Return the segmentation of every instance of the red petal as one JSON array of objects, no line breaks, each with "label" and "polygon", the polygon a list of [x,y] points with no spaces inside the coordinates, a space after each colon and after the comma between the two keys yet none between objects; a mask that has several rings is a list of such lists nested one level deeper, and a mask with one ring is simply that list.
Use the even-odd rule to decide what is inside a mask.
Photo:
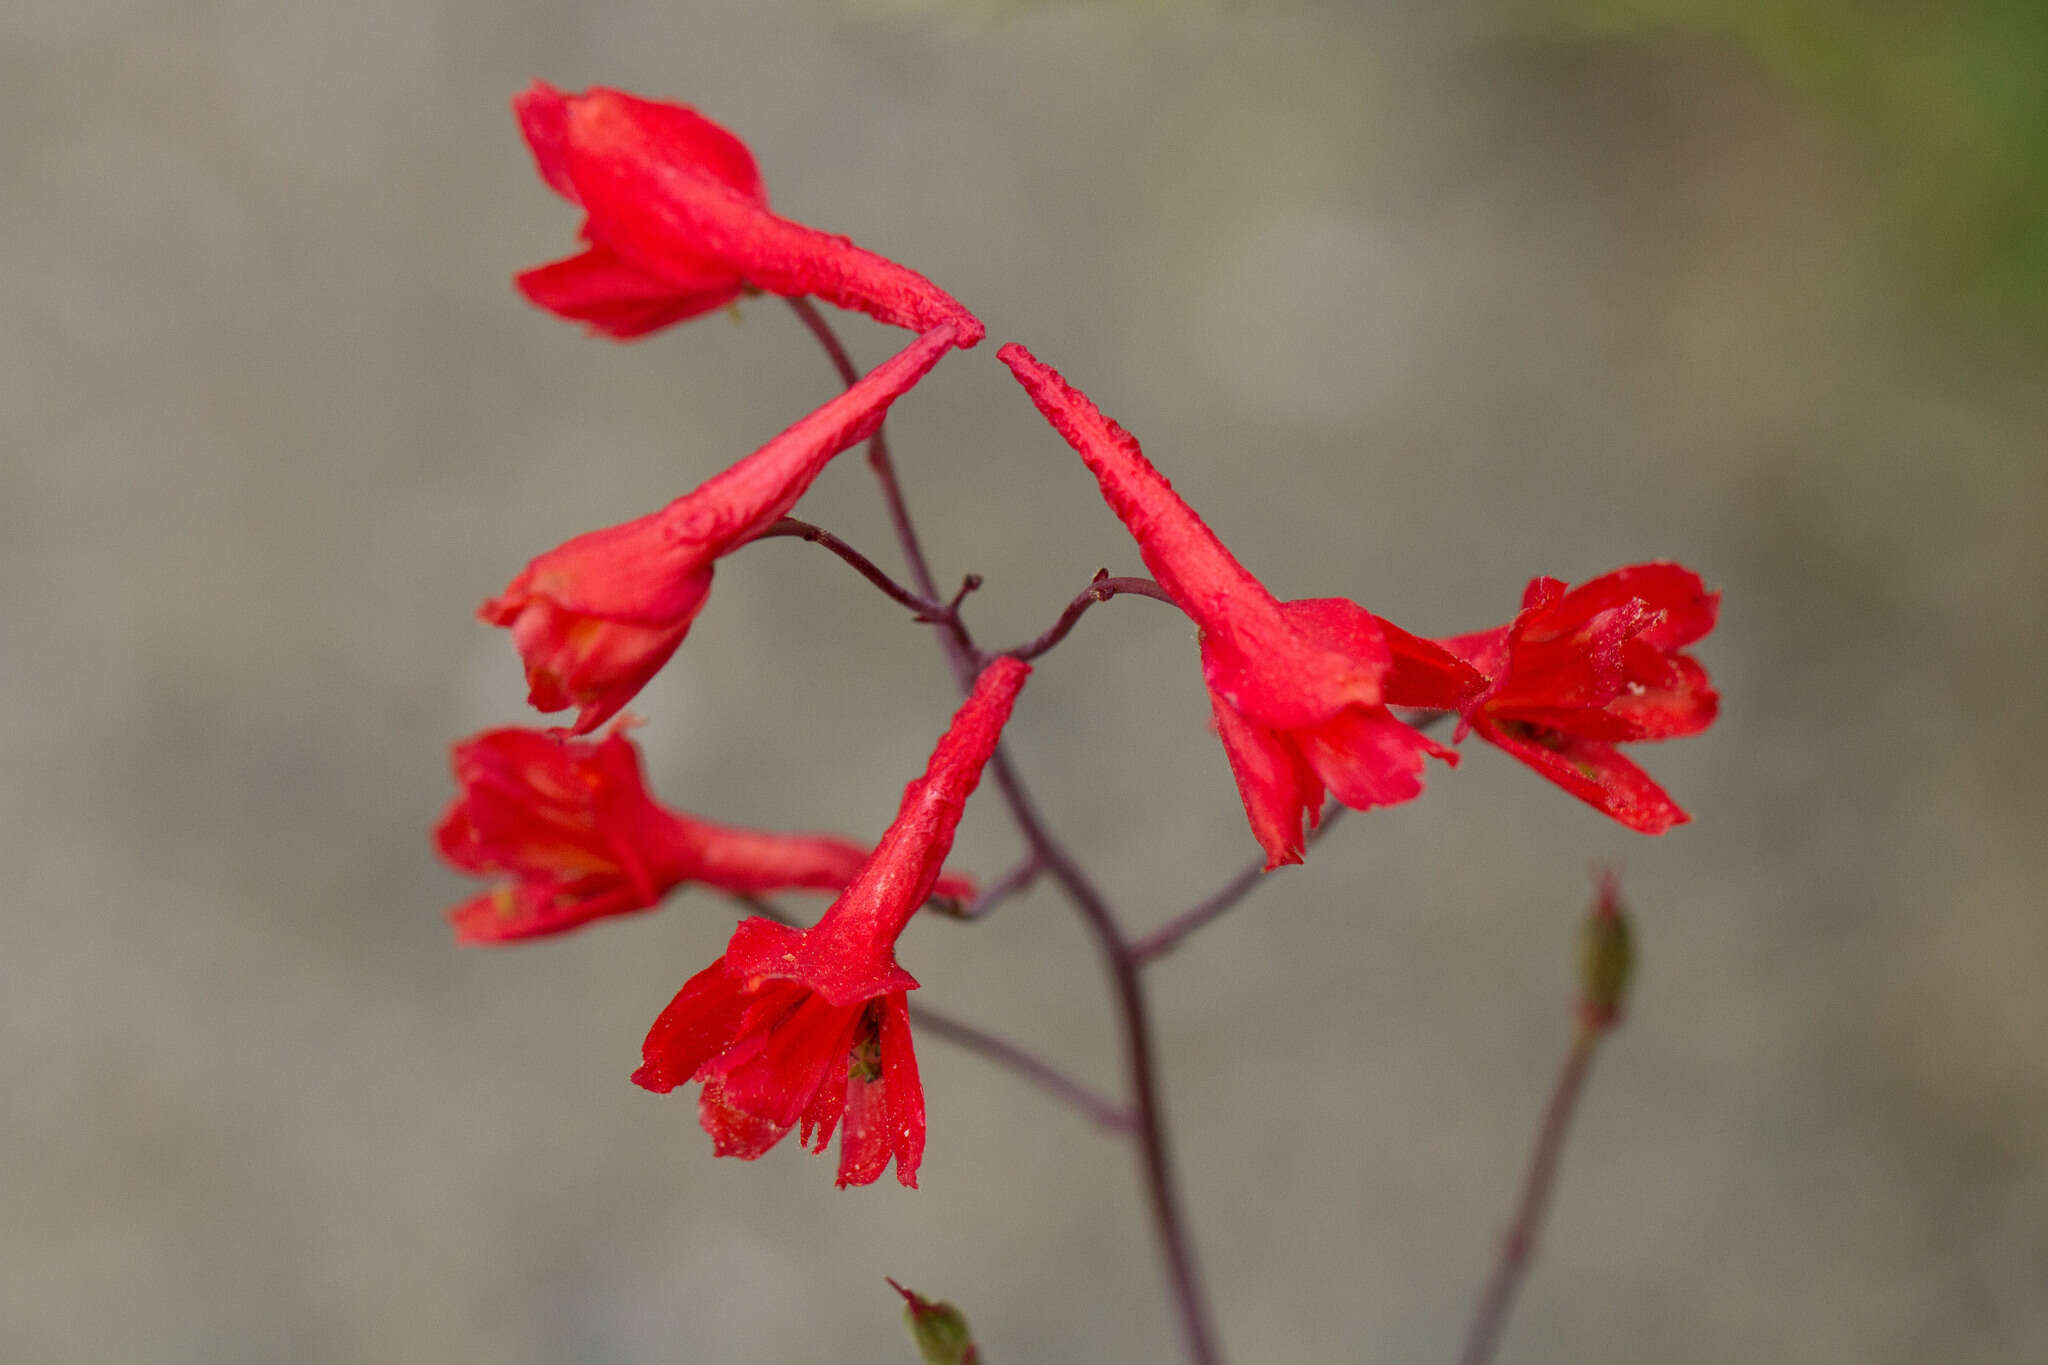
[{"label": "red petal", "polygon": [[712,578],[709,564],[677,581],[649,606],[664,601],[682,608],[675,620],[648,623],[577,612],[544,595],[519,595],[524,574],[501,597],[483,605],[478,615],[491,623],[511,625],[514,642],[525,664],[530,704],[545,713],[573,706],[581,708],[570,733],[587,734],[618,713],[665,664],[685,637]]},{"label": "red petal", "polygon": [[1626,645],[1657,619],[1654,611],[1638,599],[1629,598],[1584,617],[1571,611],[1570,598],[1523,613],[1511,628],[1507,677],[1499,679],[1485,703],[1490,712],[1515,715],[1527,707],[1602,707],[1626,690],[1628,673],[1624,660]]},{"label": "red petal", "polygon": [[604,246],[593,246],[583,253],[516,275],[516,285],[533,304],[566,318],[587,323],[592,332],[627,341],[694,316],[723,307],[741,295],[741,281],[730,270],[709,275],[700,285],[679,285],[672,272],[658,274],[623,261]]},{"label": "red petal", "polygon": [[602,919],[649,909],[655,904],[614,878],[594,878],[576,882],[528,880],[481,895],[450,910],[447,915],[460,945],[495,945],[566,933]]},{"label": "red petal", "polygon": [[1485,737],[1567,791],[1633,829],[1649,834],[1660,834],[1690,818],[1646,773],[1607,742],[1546,733],[1541,738],[1518,734],[1487,722],[1478,726]]},{"label": "red petal", "polygon": [[1411,800],[1422,791],[1421,771],[1426,754],[1454,764],[1458,756],[1380,709],[1353,708],[1326,722],[1293,735],[1303,759],[1341,803],[1360,810]]},{"label": "red petal", "polygon": [[829,1075],[826,1082],[820,1086],[800,1117],[799,1136],[804,1146],[814,1153],[820,1153],[827,1147],[846,1109],[848,1096],[848,1085],[833,1083]]},{"label": "red petal", "polygon": [[756,1159],[774,1147],[789,1132],[789,1125],[780,1125],[730,1104],[716,1078],[705,1081],[699,1099],[699,1123],[713,1140],[715,1155],[735,1157],[744,1160]]},{"label": "red petal", "polygon": [[892,1155],[889,1121],[885,1099],[886,1083],[880,1079],[869,1081],[853,1075],[846,1082],[846,1097],[837,1182],[838,1187],[871,1184],[885,1170]]},{"label": "red petal", "polygon": [[1487,679],[1478,669],[1439,644],[1411,634],[1382,617],[1376,617],[1391,654],[1392,666],[1384,687],[1387,704],[1437,710],[1456,710],[1475,698],[1486,687]]},{"label": "red petal", "polygon": [[643,1064],[632,1076],[634,1084],[664,1094],[695,1078],[699,1069],[730,1044],[749,1000],[720,960],[690,978],[656,1020],[643,1042]]},{"label": "red petal", "polygon": [[1217,729],[1241,796],[1253,834],[1267,854],[1266,870],[1302,861],[1304,849],[1303,820],[1319,820],[1323,794],[1322,783],[1297,752],[1278,735],[1243,718],[1221,698],[1212,694],[1212,707]]},{"label": "red petal", "polygon": [[1258,641],[1242,630],[1226,635],[1203,634],[1200,655],[1206,686],[1251,722],[1279,731],[1320,723],[1353,705],[1378,706],[1382,696],[1380,680],[1391,667],[1385,658],[1363,658],[1318,646],[1302,632],[1291,629]]},{"label": "red petal", "polygon": [[750,1034],[761,1044],[744,1056],[738,1046],[708,1064],[721,1079],[728,1103],[785,1127],[795,1124],[819,1087],[842,1073],[863,1006],[839,1007],[816,995],[806,993],[794,1009],[783,1013],[764,1036]]},{"label": "red petal", "polygon": [[580,202],[567,168],[567,141],[568,101],[555,87],[536,79],[527,90],[514,97],[513,108],[542,178],[558,193],[572,202]]},{"label": "red petal", "polygon": [[1510,626],[1503,625],[1483,631],[1446,638],[1434,642],[1446,652],[1465,662],[1486,679],[1497,679],[1505,673],[1508,663]]},{"label": "red petal", "polygon": [[1666,686],[1624,693],[1605,709],[1628,727],[1627,739],[1656,740],[1680,737],[1705,730],[1718,715],[1719,695],[1711,686],[1705,669],[1688,655],[1671,656],[1671,680]]},{"label": "red petal", "polygon": [[1640,599],[1653,611],[1661,614],[1661,620],[1644,632],[1644,641],[1661,650],[1677,649],[1706,635],[1715,625],[1720,593],[1707,591],[1698,574],[1676,563],[1660,561],[1623,567],[1591,580],[1566,594],[1559,607],[1584,616],[1629,599]]},{"label": "red petal", "polygon": [[753,155],[736,135],[687,106],[643,98],[614,89],[594,87],[572,103],[580,110],[574,126],[586,137],[592,128],[608,130],[613,141],[606,154],[645,162],[662,174],[706,177],[764,208],[768,202],[766,188]]},{"label": "red petal", "polygon": [[489,625],[510,625],[533,598],[546,598],[570,614],[662,627],[694,614],[708,591],[711,552],[707,546],[679,542],[668,530],[661,511],[613,526],[584,533],[533,559],[500,596],[483,604],[477,615]]},{"label": "red petal", "polygon": [[926,1118],[923,1091],[913,1046],[906,999],[900,991],[885,998],[880,1025],[880,1045],[883,1082],[886,1087],[887,1119],[899,1183],[915,1189],[926,1139]]},{"label": "red petal", "polygon": [[734,975],[748,979],[764,977],[792,978],[804,936],[803,932],[760,916],[753,916],[741,921],[730,938],[723,959]]}]

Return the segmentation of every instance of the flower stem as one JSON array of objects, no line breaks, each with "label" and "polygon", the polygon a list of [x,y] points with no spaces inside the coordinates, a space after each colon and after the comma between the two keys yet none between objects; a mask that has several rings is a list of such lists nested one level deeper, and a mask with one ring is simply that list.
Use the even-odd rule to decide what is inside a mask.
[{"label": "flower stem", "polygon": [[[1091,932],[1111,981],[1123,1034],[1144,1185],[1190,1365],[1220,1365],[1222,1359],[1180,1201],[1160,1101],[1148,1008],[1139,964],[1109,902],[1044,821],[1004,748],[999,745],[987,764],[1021,835],[1039,863],[1061,886]],[[876,474],[915,587],[924,597],[937,601],[938,593],[879,431],[869,446],[869,462]],[[958,611],[934,621],[941,646],[963,692],[971,689],[982,656]],[[858,376],[828,321],[805,299],[790,302],[824,348],[845,384]]]},{"label": "flower stem", "polygon": [[927,903],[928,907],[948,917],[964,921],[973,921],[985,917],[1010,898],[1027,890],[1044,870],[1035,853],[1028,853],[1023,859],[986,888],[970,904],[950,906],[935,899]]},{"label": "flower stem", "polygon": [[[1141,965],[1147,965],[1177,948],[1186,938],[1233,908],[1265,881],[1266,862],[1262,855],[1251,860],[1220,889],[1132,943],[1132,954]],[[1325,835],[1337,822],[1346,808],[1333,802],[1323,813],[1317,828],[1308,835],[1307,843],[1311,845]]]},{"label": "flower stem", "polygon": [[754,539],[785,537],[798,538],[821,546],[848,564],[891,599],[913,611],[921,620],[936,620],[950,611],[947,606],[922,596],[899,584],[871,560],[842,539],[818,526],[794,518],[784,517],[772,524]]},{"label": "flower stem", "polygon": [[938,1036],[1011,1071],[1072,1108],[1108,1132],[1127,1136],[1136,1127],[1130,1110],[1071,1077],[1019,1045],[940,1010],[914,1002],[910,1006],[910,1016],[915,1028]]},{"label": "flower stem", "polygon": [[1175,605],[1172,598],[1154,580],[1134,577],[1111,577],[1103,569],[1087,587],[1071,601],[1053,626],[1031,641],[999,652],[1028,662],[1041,656],[1060,643],[1089,608],[1119,595],[1141,595]]},{"label": "flower stem", "polygon": [[[916,535],[888,451],[884,429],[878,425],[868,444],[868,461],[882,489],[884,500],[915,587],[927,599],[938,601],[939,594],[920,543]],[[850,389],[859,379],[859,373],[830,323],[809,299],[795,296],[786,301],[820,344],[844,385]]]},{"label": "flower stem", "polygon": [[1459,1358],[1461,1365],[1484,1365],[1492,1358],[1517,1291],[1533,1259],[1550,1200],[1571,1120],[1589,1073],[1603,1030],[1583,1024],[1578,1030],[1558,1074],[1544,1114],[1513,1222],[1503,1237],[1492,1272],[1473,1314]]}]

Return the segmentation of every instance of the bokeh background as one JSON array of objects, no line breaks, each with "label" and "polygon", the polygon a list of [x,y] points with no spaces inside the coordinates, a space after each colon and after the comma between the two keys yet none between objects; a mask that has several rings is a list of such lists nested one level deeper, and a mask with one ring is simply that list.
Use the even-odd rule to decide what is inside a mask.
[{"label": "bokeh background", "polygon": [[[1174,1342],[1127,1152],[981,1061],[926,1042],[932,1140],[922,1190],[833,1191],[829,1163],[786,1148],[754,1166],[712,1160],[690,1103],[627,1084],[646,1023],[731,930],[732,907],[705,896],[528,950],[455,952],[438,912],[468,889],[428,853],[454,737],[529,717],[509,643],[469,614],[534,552],[682,492],[830,394],[833,379],[785,308],[764,301],[628,348],[590,340],[518,300],[508,274],[567,251],[576,218],[535,179],[505,103],[533,75],[694,101],[755,148],[780,207],[923,269],[989,320],[992,344],[945,363],[891,419],[904,475],[943,574],[984,573],[972,619],[992,641],[1034,633],[1098,566],[1136,570],[1123,534],[991,355],[1024,339],[1125,423],[1281,596],[1348,594],[1426,633],[1505,620],[1525,579],[1674,556],[1725,590],[1723,625],[1701,650],[1727,700],[1713,733],[1644,755],[1697,819],[1660,841],[1631,836],[1482,747],[1413,805],[1356,820],[1156,972],[1165,1075],[1202,1260],[1237,1361],[1446,1360],[1493,1251],[1568,1024],[1572,948],[1593,858],[1623,859],[1645,958],[1632,1018],[1600,1059],[1506,1361],[2012,1361],[2048,1357],[2048,927],[2043,843],[2048,562],[2048,21],[2039,5],[1645,0],[1210,6],[11,0],[0,17],[0,375],[8,452],[0,515],[0,1355],[11,1361],[889,1361],[909,1358],[883,1274],[963,1303],[996,1362],[1170,1360]],[[810,546],[774,541],[731,560],[688,646],[637,706],[658,791],[717,818],[877,834],[947,714],[950,688],[921,629]],[[1204,709],[1188,628],[1139,600],[1101,607],[1039,671],[1011,733],[1024,770],[1136,925],[1163,919],[1253,852]],[[1101,977],[1071,914],[1043,891],[976,928],[917,927],[903,947],[930,1000],[1012,1033],[1106,1086],[1118,1070]],[[802,510],[887,559],[886,528],[857,457],[828,472]],[[959,864],[994,874],[1017,850],[994,801],[970,809]],[[849,320],[864,364],[902,337]]]}]

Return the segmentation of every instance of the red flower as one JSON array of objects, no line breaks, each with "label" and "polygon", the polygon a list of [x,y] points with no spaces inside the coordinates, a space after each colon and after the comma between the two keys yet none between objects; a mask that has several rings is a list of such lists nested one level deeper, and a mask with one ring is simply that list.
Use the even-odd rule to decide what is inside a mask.
[{"label": "red flower", "polygon": [[655,1022],[643,1044],[643,1063],[632,1079],[661,1094],[693,1081],[701,1082],[700,1119],[718,1155],[757,1158],[800,1123],[800,1142],[821,1152],[842,1124],[839,1186],[872,1183],[894,1158],[900,1183],[914,1188],[925,1137],[923,1098],[910,1034],[905,993],[919,985],[894,959],[894,942],[933,886],[961,814],[1031,668],[1018,660],[1002,657],[985,669],[920,778],[908,784],[898,815],[866,865],[813,928],[803,932],[758,917],[741,922],[721,959],[691,978]]},{"label": "red flower", "polygon": [[[454,746],[452,758],[459,791],[433,836],[444,859],[462,871],[485,876],[508,875],[510,881],[448,912],[462,944],[502,943],[565,932],[605,917],[652,908],[672,890],[691,881],[741,894],[798,889],[840,891],[865,864],[871,851],[851,841],[828,835],[775,833],[721,825],[660,806],[645,789],[636,748],[618,728],[600,741],[575,741],[522,728],[490,730]],[[940,877],[935,889],[940,896],[971,897],[974,887],[965,878]]]},{"label": "red flower", "polygon": [[577,97],[537,81],[512,103],[544,181],[588,213],[580,235],[591,245],[578,255],[520,274],[516,283],[532,302],[561,316],[585,322],[595,332],[627,340],[731,303],[749,288],[791,297],[810,295],[922,333],[950,322],[956,344],[971,348],[985,335],[980,320],[921,275],[834,236],[774,215],[753,156],[735,136],[688,108],[599,87]]},{"label": "red flower", "polygon": [[587,733],[622,708],[678,648],[709,591],[714,560],[751,540],[788,511],[833,457],[872,434],[892,401],[913,386],[954,342],[953,329],[943,326],[929,332],[763,447],[659,511],[624,524],[584,534],[533,560],[499,596],[483,604],[477,615],[488,624],[510,627],[526,668],[532,705],[545,712],[580,707],[572,733]]},{"label": "red flower", "polygon": [[[1621,568],[1568,591],[1563,581],[1541,577],[1529,583],[1520,614],[1509,625],[1440,642],[1489,679],[1484,689],[1464,702],[1459,737],[1473,729],[1553,782],[1631,828],[1656,835],[1690,818],[1653,780],[1615,747],[1618,743],[1666,739],[1703,731],[1716,718],[1719,700],[1701,664],[1679,650],[1713,630],[1720,594],[1706,591],[1698,574],[1675,563],[1655,562]],[[1440,701],[1416,700],[1390,688],[1395,704],[1440,705]]]},{"label": "red flower", "polygon": [[1136,440],[1024,348],[1012,343],[998,352],[1048,420],[1095,473],[1107,502],[1129,529],[1154,577],[1201,629],[1201,659],[1216,724],[1256,837],[1272,866],[1302,861],[1304,821],[1318,823],[1325,792],[1357,810],[1401,802],[1419,795],[1424,755],[1455,763],[1456,756],[1393,717],[1384,704],[1386,685],[1395,671],[1451,706],[1481,681],[1470,669],[1428,643],[1397,631],[1398,654],[1377,617],[1342,597],[1279,602],[1239,563],[1142,453]]}]

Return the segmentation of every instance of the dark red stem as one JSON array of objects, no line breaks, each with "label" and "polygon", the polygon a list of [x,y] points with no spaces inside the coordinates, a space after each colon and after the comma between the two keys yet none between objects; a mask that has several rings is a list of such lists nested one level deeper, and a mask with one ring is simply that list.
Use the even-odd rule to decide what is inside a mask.
[{"label": "dark red stem", "polygon": [[1041,656],[1061,642],[1090,607],[1119,595],[1140,595],[1177,606],[1170,595],[1152,579],[1129,577],[1111,577],[1102,569],[1087,587],[1072,600],[1052,627],[1031,641],[999,652],[1028,662]]},{"label": "dark red stem", "polygon": [[914,592],[898,583],[871,560],[842,539],[818,526],[793,518],[785,517],[772,524],[755,539],[790,537],[820,545],[847,563],[891,599],[910,609],[922,620],[936,620],[944,616],[951,608]]},{"label": "dark red stem", "polygon": [[[1133,955],[1142,966],[1174,951],[1186,938],[1232,909],[1265,881],[1266,863],[1263,855],[1254,858],[1218,891],[1170,919],[1132,944]],[[1333,802],[1322,815],[1318,827],[1309,834],[1307,843],[1311,845],[1324,836],[1339,820],[1346,808]]]},{"label": "dark red stem", "polygon": [[985,889],[968,905],[948,904],[934,899],[926,905],[951,918],[967,921],[977,920],[989,914],[1005,901],[1029,888],[1044,870],[1035,853],[1028,853],[1022,860]]},{"label": "dark red stem", "polygon": [[1078,1111],[1106,1131],[1127,1136],[1135,1126],[1129,1109],[1070,1077],[1017,1044],[947,1013],[912,1001],[909,1014],[916,1030],[931,1033],[997,1063]]}]

